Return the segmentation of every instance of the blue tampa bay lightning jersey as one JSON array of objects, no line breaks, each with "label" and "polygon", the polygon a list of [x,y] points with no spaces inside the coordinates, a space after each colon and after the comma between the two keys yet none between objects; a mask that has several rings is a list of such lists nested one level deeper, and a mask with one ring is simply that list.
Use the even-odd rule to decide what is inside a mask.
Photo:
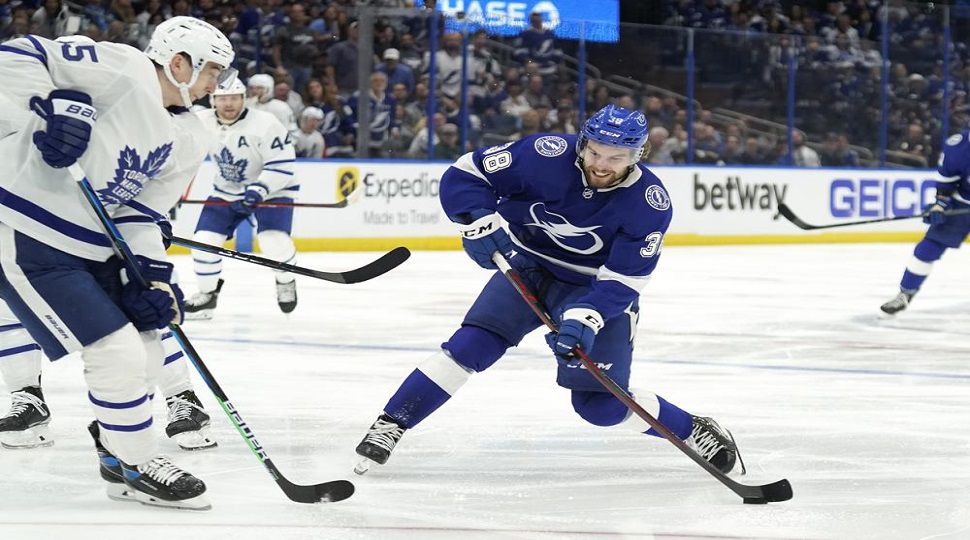
[{"label": "blue tampa bay lightning jersey", "polygon": [[480,209],[497,210],[507,223],[514,243],[560,280],[579,285],[592,285],[590,292],[577,301],[592,304],[606,320],[619,314],[637,298],[657,264],[664,236],[672,216],[670,199],[661,181],[643,165],[637,164],[621,183],[606,189],[590,188],[577,160],[575,135],[538,134],[513,142],[464,154],[441,178],[440,196],[443,209],[452,221],[461,222],[461,215]]},{"label": "blue tampa bay lightning jersey", "polygon": [[948,138],[941,154],[938,169],[939,174],[943,177],[938,183],[944,185],[949,184],[954,191],[954,197],[962,202],[970,203],[970,164],[970,130],[966,130],[960,134],[954,135]]}]

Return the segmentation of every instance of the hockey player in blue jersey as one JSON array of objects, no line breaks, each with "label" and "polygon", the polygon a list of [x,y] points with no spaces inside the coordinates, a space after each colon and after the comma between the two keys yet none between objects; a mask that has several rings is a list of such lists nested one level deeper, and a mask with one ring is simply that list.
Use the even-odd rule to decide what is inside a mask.
[{"label": "hockey player in blue jersey", "polygon": [[[212,25],[190,17],[174,17],[157,25],[145,52],[124,45],[75,37],[52,40],[30,35],[0,44],[0,96],[5,118],[0,124],[0,297],[52,361],[78,351],[95,420],[90,427],[99,457],[99,468],[110,498],[178,508],[209,509],[204,483],[157,451],[152,419],[155,380],[164,360],[161,331],[171,321],[181,322],[182,294],[173,279],[173,265],[167,261],[160,224],[204,159],[206,133],[197,118],[187,112],[192,103],[210,93],[227,74],[235,54],[228,39]],[[150,287],[126,280],[121,263],[68,169],[80,165],[135,257]]]},{"label": "hockey player in blue jersey", "polygon": [[892,316],[906,309],[930,273],[935,262],[940,259],[947,248],[959,248],[970,231],[970,213],[947,215],[947,210],[970,209],[970,129],[952,136],[946,142],[938,166],[938,171],[942,178],[937,181],[935,202],[928,208],[923,220],[929,227],[923,239],[916,245],[913,255],[902,276],[899,293],[880,307],[884,315]]},{"label": "hockey player in blue jersey", "polygon": [[[613,426],[657,436],[653,429],[601,386],[570,354],[577,345],[590,353],[614,381],[628,390],[640,292],[656,267],[673,210],[662,182],[639,162],[646,145],[648,129],[644,114],[609,105],[590,117],[578,136],[541,134],[463,155],[441,178],[440,197],[444,211],[462,232],[464,249],[479,266],[495,271],[492,254],[501,251],[530,283],[559,324],[559,332],[546,337],[558,363],[557,384],[571,391],[572,406],[578,415],[595,426]],[[372,463],[385,464],[401,436],[445,403],[473,374],[486,370],[541,323],[500,271],[494,273],[466,315],[459,329],[441,346],[441,350],[423,362],[405,379],[355,450],[363,458],[354,471],[362,475]],[[710,418],[694,416],[652,393],[634,392],[639,403],[719,469],[728,473],[734,467],[738,451],[730,434]]]}]

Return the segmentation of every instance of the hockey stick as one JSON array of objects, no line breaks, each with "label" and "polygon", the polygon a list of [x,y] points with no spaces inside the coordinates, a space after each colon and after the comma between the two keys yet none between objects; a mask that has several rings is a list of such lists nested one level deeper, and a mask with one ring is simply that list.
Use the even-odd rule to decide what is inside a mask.
[{"label": "hockey stick", "polygon": [[397,247],[386,253],[377,259],[361,267],[342,272],[328,272],[315,270],[292,265],[233,250],[174,236],[170,240],[175,244],[190,248],[279,270],[336,283],[353,284],[369,280],[384,274],[395,268],[407,260],[410,256],[410,251],[404,247]]},{"label": "hockey stick", "polygon": [[[308,203],[286,202],[264,202],[258,203],[253,206],[260,207],[273,207],[296,208],[343,208],[349,205],[348,198],[346,198],[334,203]],[[227,201],[218,199],[214,200],[208,199],[180,199],[179,204],[198,204],[210,206],[227,206],[232,204],[232,201]]]},{"label": "hockey stick", "polygon": [[[743,498],[744,504],[765,504],[769,502],[779,502],[791,499],[793,495],[791,486],[786,478],[770,484],[755,486],[740,484],[729,477],[702,457],[641,406],[625,391],[603,372],[594,360],[587,355],[581,348],[576,347],[573,351],[581,363],[607,390],[647,423],[656,431],[732,491]],[[546,327],[555,333],[558,329],[549,313],[518,272],[513,269],[501,253],[495,252],[492,258],[498,267]]]},{"label": "hockey stick", "polygon": [[[334,502],[349,498],[354,492],[354,485],[346,480],[337,480],[309,486],[295,484],[286,479],[273,463],[267,453],[206,366],[178,324],[172,323],[168,326],[184,351],[217,399],[221,407],[252,451],[260,460],[288,498],[293,501],[303,503]],[[80,166],[75,163],[68,168],[98,219],[104,232],[108,237],[116,254],[123,261],[130,279],[135,280],[144,287],[149,287],[129,246],[108,214]]]},{"label": "hockey stick", "polygon": [[[924,217],[926,213],[902,216],[895,216],[891,217],[831,224],[825,225],[811,225],[801,219],[784,203],[779,203],[777,210],[779,214],[783,216],[789,221],[801,229],[806,230],[816,230],[885,222],[918,218]],[[965,209],[957,209],[943,212],[944,216],[961,215],[970,213],[970,208]]]}]

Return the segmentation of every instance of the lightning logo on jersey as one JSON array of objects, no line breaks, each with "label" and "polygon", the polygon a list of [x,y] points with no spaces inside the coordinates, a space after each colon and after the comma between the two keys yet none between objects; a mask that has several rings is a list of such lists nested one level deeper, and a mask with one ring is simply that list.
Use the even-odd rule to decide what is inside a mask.
[{"label": "lightning logo on jersey", "polygon": [[538,227],[557,245],[566,250],[583,255],[595,253],[603,247],[603,240],[594,231],[601,226],[579,227],[572,224],[563,216],[547,210],[545,204],[540,202],[533,204],[530,208],[530,214],[533,221],[524,225]]},{"label": "lightning logo on jersey", "polygon": [[215,155],[215,160],[219,168],[222,178],[228,182],[241,183],[246,183],[245,171],[248,166],[248,160],[241,158],[237,161],[234,160],[234,157],[228,149],[224,147],[219,154]]},{"label": "lightning logo on jersey", "polygon": [[143,161],[136,150],[126,145],[120,153],[115,171],[114,179],[108,182],[106,187],[97,191],[100,199],[105,204],[121,204],[129,201],[137,196],[142,190],[146,182],[155,177],[161,170],[171,153],[172,149],[172,143],[166,143],[148,153],[147,157]]}]

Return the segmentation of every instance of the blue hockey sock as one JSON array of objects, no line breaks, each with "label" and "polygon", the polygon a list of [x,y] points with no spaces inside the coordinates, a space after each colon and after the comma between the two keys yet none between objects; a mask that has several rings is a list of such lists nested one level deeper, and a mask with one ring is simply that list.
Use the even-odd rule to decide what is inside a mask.
[{"label": "blue hockey sock", "polygon": [[908,264],[900,283],[900,289],[905,292],[912,294],[919,290],[925,280],[928,276],[932,268],[932,264],[939,259],[947,248],[946,246],[932,239],[925,238],[917,244],[914,250],[914,256]]},{"label": "blue hockey sock", "polygon": [[411,429],[440,407],[464,384],[471,375],[471,371],[461,366],[446,352],[442,350],[426,360],[409,375],[390,399],[383,411],[404,427]]},{"label": "blue hockey sock", "polygon": [[[679,438],[684,440],[689,437],[693,427],[693,422],[690,414],[670,403],[660,396],[656,396],[659,403],[659,409],[658,420],[675,434]],[[660,437],[661,435],[652,428],[651,428],[644,433],[653,436]]]}]

